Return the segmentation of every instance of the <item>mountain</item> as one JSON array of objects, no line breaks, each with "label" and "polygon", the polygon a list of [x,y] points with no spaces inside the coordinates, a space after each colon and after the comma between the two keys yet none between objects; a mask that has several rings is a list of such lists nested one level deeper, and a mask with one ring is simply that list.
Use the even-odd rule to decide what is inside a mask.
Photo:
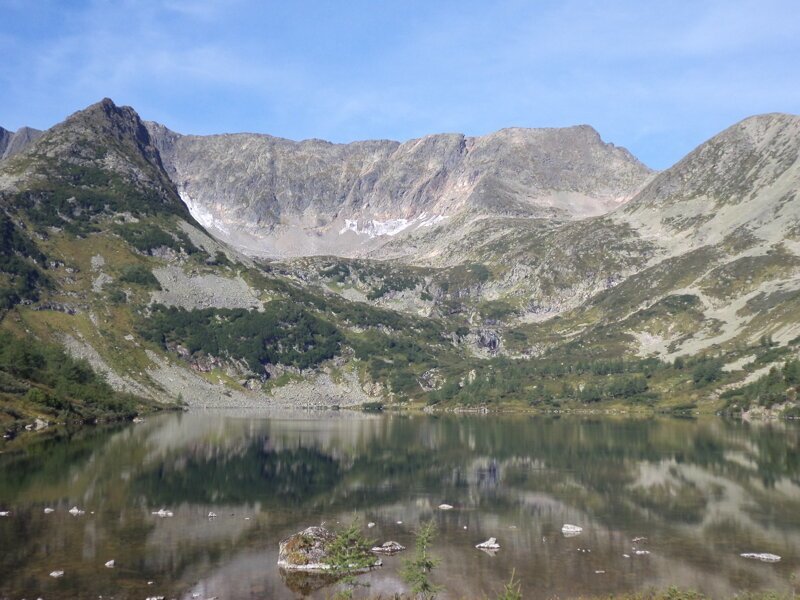
[{"label": "mountain", "polygon": [[23,127],[15,132],[12,132],[0,127],[0,160],[10,157],[22,151],[35,140],[42,135],[41,131],[27,127]]},{"label": "mountain", "polygon": [[107,99],[69,117],[0,163],[0,335],[57,343],[104,378],[121,398],[99,406],[101,383],[51,349],[0,355],[0,421],[128,415],[179,398],[192,405],[275,407],[382,403],[553,408],[655,406],[665,409],[732,410],[757,405],[794,410],[794,360],[800,349],[800,248],[798,244],[800,116],[764,115],[747,119],[707,141],[671,168],[656,174],[587,127],[540,130],[509,129],[478,138],[442,134],[408,142],[292,142],[262,135],[180,136]]},{"label": "mountain", "polygon": [[436,228],[463,229],[463,217],[505,216],[567,220],[605,213],[631,197],[650,177],[652,172],[625,150],[603,142],[591,127],[581,126],[562,129],[506,129],[481,137],[448,134],[432,135],[402,143],[385,140],[335,144],[318,140],[295,142],[265,135],[245,134],[183,137],[154,122],[147,126],[178,189],[194,216],[217,236],[251,254],[273,258],[322,255],[386,257],[380,248],[395,237],[404,238]]},{"label": "mountain", "polygon": [[797,199],[800,170],[797,163],[800,150],[800,117],[784,114],[769,114],[749,118],[729,128],[699,147],[670,169],[658,175],[621,212],[622,217],[655,238],[661,236],[666,245],[684,250],[709,244],[716,244],[733,234],[754,236],[763,242],[776,242],[795,235],[800,209]]}]

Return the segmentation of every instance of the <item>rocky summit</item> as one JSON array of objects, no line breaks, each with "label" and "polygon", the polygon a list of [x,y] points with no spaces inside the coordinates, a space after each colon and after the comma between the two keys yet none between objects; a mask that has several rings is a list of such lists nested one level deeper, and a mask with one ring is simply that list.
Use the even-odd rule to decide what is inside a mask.
[{"label": "rocky summit", "polygon": [[[201,406],[296,407],[361,405],[376,410],[390,404],[446,409],[625,407],[794,414],[800,371],[796,358],[800,345],[800,117],[783,114],[758,115],[731,126],[665,171],[656,174],[623,149],[607,143],[588,125],[559,129],[506,129],[481,137],[439,133],[403,143],[383,140],[337,144],[316,140],[296,142],[259,134],[180,135],[106,98],[44,132],[0,130],[0,336],[0,403],[7,428],[78,417],[83,420],[135,414],[177,400]],[[30,357],[15,352],[24,337]],[[70,381],[55,376],[70,364]]]}]

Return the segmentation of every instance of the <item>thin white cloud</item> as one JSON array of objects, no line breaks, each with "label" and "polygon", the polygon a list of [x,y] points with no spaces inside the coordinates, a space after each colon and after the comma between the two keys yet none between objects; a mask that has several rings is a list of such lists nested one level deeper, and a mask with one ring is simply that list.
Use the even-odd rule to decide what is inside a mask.
[{"label": "thin white cloud", "polygon": [[[46,34],[27,38],[0,23],[0,122],[10,114],[7,124],[48,125],[27,120],[37,110],[55,117],[105,96],[133,104],[142,114],[188,132],[254,129],[290,137],[321,137],[339,140],[373,137],[407,138],[435,131],[482,133],[504,126],[549,126],[588,122],[614,143],[637,142],[668,131],[705,131],[709,124],[766,110],[797,110],[800,105],[800,67],[794,59],[800,51],[800,20],[792,18],[795,3],[788,0],[705,0],[652,3],[629,0],[540,2],[506,1],[487,7],[483,2],[426,3],[401,11],[397,5],[377,3],[366,15],[342,5],[343,22],[317,24],[296,5],[224,0],[92,0],[78,6],[52,3],[48,12],[58,16],[58,28],[51,25]],[[0,6],[13,6],[15,14],[41,18],[29,3],[0,0]],[[249,14],[257,15],[264,28],[247,28]],[[283,31],[281,19],[294,19],[294,31]]]}]

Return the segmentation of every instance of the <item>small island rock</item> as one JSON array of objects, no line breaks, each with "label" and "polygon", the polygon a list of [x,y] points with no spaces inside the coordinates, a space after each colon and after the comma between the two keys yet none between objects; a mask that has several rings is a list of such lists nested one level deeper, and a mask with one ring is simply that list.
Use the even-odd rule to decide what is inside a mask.
[{"label": "small island rock", "polygon": [[387,554],[393,554],[407,549],[396,541],[387,541],[380,546],[373,547],[370,551],[374,553]]}]

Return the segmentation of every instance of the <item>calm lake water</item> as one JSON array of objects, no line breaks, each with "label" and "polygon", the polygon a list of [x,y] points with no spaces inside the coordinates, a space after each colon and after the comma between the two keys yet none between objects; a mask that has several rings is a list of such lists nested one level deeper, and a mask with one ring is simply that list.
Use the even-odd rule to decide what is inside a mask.
[{"label": "calm lake water", "polygon": [[[664,418],[640,419],[526,416],[441,417],[369,416],[319,412],[273,416],[194,412],[159,416],[137,425],[84,431],[72,437],[33,442],[23,451],[0,453],[0,510],[10,510],[12,515],[0,518],[0,598],[144,598],[148,597],[237,599],[331,597],[336,588],[314,589],[314,581],[285,579],[276,566],[279,540],[300,529],[318,523],[376,522],[366,533],[377,541],[396,540],[412,549],[417,524],[432,518],[440,530],[432,552],[442,560],[433,578],[445,587],[444,598],[493,598],[515,570],[527,598],[589,596],[677,585],[725,598],[740,590],[791,590],[800,567],[800,428],[789,425]],[[397,570],[412,550],[386,559],[384,567],[360,579],[371,586],[358,594],[383,595],[405,590]],[[783,557],[773,565],[739,557],[743,552],[770,552]],[[493,535],[503,547],[494,557],[473,547]],[[582,535],[566,538],[560,531],[565,522],[584,527]],[[151,515],[162,507],[174,512],[170,519]],[[87,512],[77,517],[67,512],[74,504]],[[436,510],[442,501],[456,506],[451,512]],[[54,569],[66,572],[58,580],[48,575]],[[111,558],[117,562],[114,570],[103,567]]]}]

